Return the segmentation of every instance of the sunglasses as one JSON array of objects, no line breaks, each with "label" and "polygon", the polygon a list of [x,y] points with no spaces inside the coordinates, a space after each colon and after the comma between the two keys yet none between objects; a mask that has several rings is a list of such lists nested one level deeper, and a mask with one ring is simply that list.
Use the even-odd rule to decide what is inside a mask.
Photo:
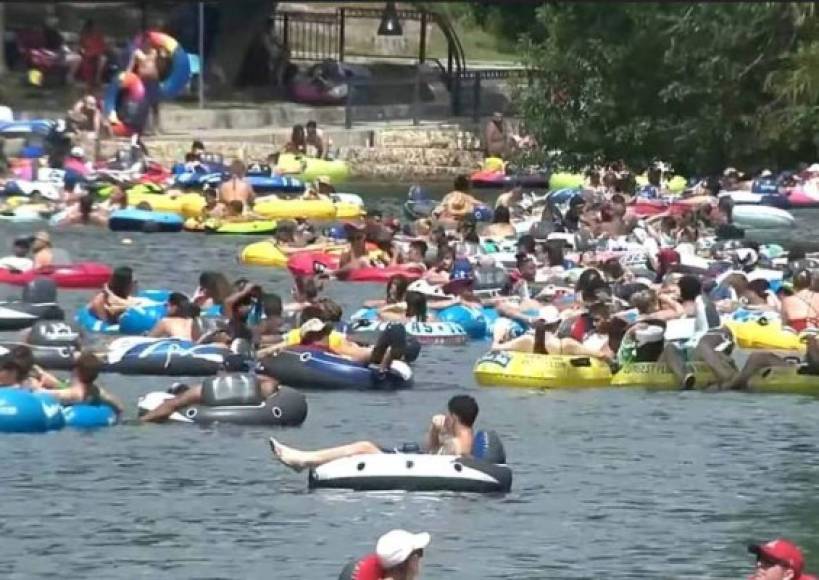
[{"label": "sunglasses", "polygon": [[756,563],[757,568],[766,570],[778,566],[782,566],[781,562],[776,561],[765,558],[759,558]]},{"label": "sunglasses", "polygon": [[424,549],[420,548],[422,549],[415,550],[411,555],[418,555],[419,558],[422,558],[424,555]]}]

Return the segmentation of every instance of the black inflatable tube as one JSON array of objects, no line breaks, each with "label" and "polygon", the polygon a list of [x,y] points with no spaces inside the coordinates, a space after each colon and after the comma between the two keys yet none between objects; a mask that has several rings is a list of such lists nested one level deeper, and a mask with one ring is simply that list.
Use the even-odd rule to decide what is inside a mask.
[{"label": "black inflatable tube", "polygon": [[16,346],[23,345],[29,347],[32,352],[34,363],[44,369],[49,370],[62,370],[69,371],[73,369],[75,359],[78,354],[77,350],[71,347],[61,346],[43,346],[33,345],[21,342],[4,342],[0,344],[0,352],[5,349],[10,349]]},{"label": "black inflatable tube", "polygon": [[327,390],[394,390],[412,387],[412,378],[408,381],[394,371],[381,374],[374,369],[325,352],[305,349],[286,349],[261,361],[262,373],[277,378],[281,383],[300,389]]},{"label": "black inflatable tube", "polygon": [[193,357],[177,357],[168,359],[164,356],[139,358],[138,357],[126,358],[115,363],[106,363],[103,368],[104,371],[126,375],[192,376],[208,376],[215,375],[224,368],[224,361],[219,362]]},{"label": "black inflatable tube", "polygon": [[299,426],[305,421],[308,409],[306,398],[302,393],[289,387],[281,386],[277,392],[258,405],[216,406],[208,406],[204,405],[192,406],[178,411],[198,424],[208,424],[216,422],[250,426]]}]

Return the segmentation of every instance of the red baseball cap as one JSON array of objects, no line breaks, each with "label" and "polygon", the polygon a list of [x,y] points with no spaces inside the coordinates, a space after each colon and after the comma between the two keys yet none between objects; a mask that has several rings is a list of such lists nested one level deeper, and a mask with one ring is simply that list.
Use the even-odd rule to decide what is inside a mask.
[{"label": "red baseball cap", "polygon": [[790,568],[794,573],[794,580],[807,580],[811,577],[802,573],[804,568],[804,558],[801,550],[793,543],[785,539],[779,538],[764,544],[754,544],[748,546],[748,550],[759,558],[780,564],[784,567]]}]

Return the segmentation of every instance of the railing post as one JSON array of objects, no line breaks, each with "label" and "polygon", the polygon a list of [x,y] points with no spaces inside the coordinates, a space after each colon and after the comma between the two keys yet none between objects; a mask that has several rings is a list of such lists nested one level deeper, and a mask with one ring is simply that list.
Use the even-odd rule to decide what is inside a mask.
[{"label": "railing post", "polygon": [[480,118],[481,82],[481,76],[479,71],[474,71],[473,98],[473,121],[477,124]]},{"label": "railing post", "polygon": [[351,79],[348,83],[348,91],[347,96],[345,102],[345,129],[351,129],[353,124],[352,113],[352,104],[353,94],[355,90],[355,82]]},{"label": "railing post", "polygon": [[338,62],[344,62],[345,54],[346,19],[345,8],[343,7],[338,9]]},{"label": "railing post", "polygon": [[413,105],[412,109],[413,119],[413,125],[419,125],[420,121],[420,113],[419,113],[421,93],[421,72],[422,68],[420,64],[416,66],[416,70],[413,97]]},{"label": "railing post", "polygon": [[424,63],[426,59],[427,26],[427,15],[426,11],[421,11],[420,28],[419,53],[419,63]]}]

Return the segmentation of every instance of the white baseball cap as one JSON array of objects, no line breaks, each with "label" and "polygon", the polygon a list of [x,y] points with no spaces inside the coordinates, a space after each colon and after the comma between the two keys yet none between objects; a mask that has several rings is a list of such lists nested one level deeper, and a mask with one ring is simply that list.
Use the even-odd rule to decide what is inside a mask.
[{"label": "white baseball cap", "polygon": [[440,286],[435,286],[423,279],[418,279],[410,284],[407,288],[407,292],[416,292],[428,296],[440,298],[450,298],[451,296],[446,294]]},{"label": "white baseball cap", "polygon": [[82,147],[78,146],[73,146],[70,151],[70,157],[84,158],[85,154],[84,150]]},{"label": "white baseball cap", "polygon": [[414,534],[408,531],[401,529],[396,529],[388,532],[380,537],[376,546],[376,553],[382,567],[386,569],[391,569],[405,562],[413,552],[426,548],[431,539],[430,534],[425,532]]}]

